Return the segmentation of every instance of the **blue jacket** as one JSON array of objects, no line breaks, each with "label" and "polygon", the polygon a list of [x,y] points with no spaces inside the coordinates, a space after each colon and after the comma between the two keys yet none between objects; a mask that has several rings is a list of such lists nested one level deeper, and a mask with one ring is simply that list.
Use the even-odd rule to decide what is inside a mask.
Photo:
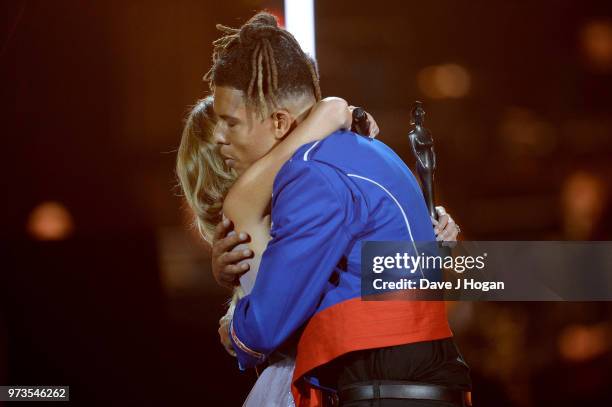
[{"label": "blue jacket", "polygon": [[[422,322],[396,335],[394,323],[387,324],[375,322],[368,329],[373,339],[363,342],[360,337],[340,345],[348,337],[336,338],[338,330],[358,332],[365,321],[353,320],[355,311],[350,308],[368,306],[360,303],[361,283],[361,241],[435,241],[435,236],[421,190],[413,174],[393,150],[380,141],[356,135],[347,131],[337,131],[321,141],[302,146],[280,170],[274,182],[271,215],[272,220],[271,239],[263,255],[253,291],[238,302],[230,328],[230,335],[241,369],[257,365],[318,315],[327,316],[322,324],[331,328],[321,330],[313,340],[328,347],[338,346],[337,352],[351,351],[351,347],[378,347],[382,343],[377,338],[387,335],[399,343],[451,336],[444,311],[426,304],[416,308],[410,304],[397,305],[410,310],[410,315]],[[431,315],[423,326],[421,314]],[[308,353],[319,352],[314,347],[307,345]],[[319,364],[332,355],[320,356]],[[342,259],[346,267],[339,267]]]}]

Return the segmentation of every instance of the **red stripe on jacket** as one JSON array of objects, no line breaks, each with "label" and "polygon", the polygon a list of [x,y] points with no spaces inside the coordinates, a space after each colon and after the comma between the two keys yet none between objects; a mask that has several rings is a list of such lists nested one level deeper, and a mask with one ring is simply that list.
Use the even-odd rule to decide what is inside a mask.
[{"label": "red stripe on jacket", "polygon": [[359,350],[377,348],[446,338],[453,336],[447,320],[445,303],[441,301],[410,301],[402,300],[380,301],[364,301],[359,297],[333,305],[313,316],[307,324],[300,338],[297,350],[296,365],[292,381],[292,391],[297,407],[312,407],[320,405],[320,397],[313,395],[313,389],[306,385],[302,377],[309,372],[348,352]]}]

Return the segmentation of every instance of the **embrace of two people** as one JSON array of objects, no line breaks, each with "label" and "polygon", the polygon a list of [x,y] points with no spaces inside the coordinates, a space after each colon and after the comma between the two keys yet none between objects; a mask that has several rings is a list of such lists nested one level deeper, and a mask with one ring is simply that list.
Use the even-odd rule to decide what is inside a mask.
[{"label": "embrace of two people", "polygon": [[240,369],[265,366],[244,404],[248,406],[310,406],[322,405],[366,406],[376,399],[380,406],[461,406],[471,387],[469,369],[455,346],[443,301],[362,301],[361,296],[361,242],[366,241],[418,241],[455,240],[459,229],[440,206],[440,221],[430,219],[421,191],[413,174],[391,149],[375,138],[378,128],[370,115],[370,138],[351,133],[352,109],[342,98],[322,98],[315,62],[305,54],[291,34],[277,25],[275,17],[262,11],[238,29],[218,26],[224,35],[214,42],[213,66],[206,76],[214,95],[198,102],[187,119],[178,152],[177,174],[200,233],[213,247],[213,272],[218,283],[235,290],[228,312],[220,321],[219,333],[226,350],[237,358]]}]

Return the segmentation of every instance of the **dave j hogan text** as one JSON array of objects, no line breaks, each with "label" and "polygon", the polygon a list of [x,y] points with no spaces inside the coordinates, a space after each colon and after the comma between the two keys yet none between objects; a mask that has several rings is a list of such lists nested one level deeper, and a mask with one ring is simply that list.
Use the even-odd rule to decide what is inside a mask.
[{"label": "dave j hogan text", "polygon": [[425,278],[415,279],[409,279],[403,278],[397,281],[385,281],[382,279],[377,279],[373,280],[373,288],[376,290],[460,290],[473,290],[486,292],[492,290],[503,290],[505,287],[504,282],[496,281],[479,281],[472,278],[466,279],[458,279],[454,284],[449,281],[431,281]]}]

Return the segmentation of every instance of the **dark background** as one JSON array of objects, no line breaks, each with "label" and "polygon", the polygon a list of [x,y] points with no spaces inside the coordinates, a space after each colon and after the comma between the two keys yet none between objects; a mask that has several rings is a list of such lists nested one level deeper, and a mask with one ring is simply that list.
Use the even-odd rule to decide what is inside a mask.
[{"label": "dark background", "polygon": [[[237,27],[262,7],[282,15],[281,1],[2,1],[0,44],[2,159],[2,203],[0,299],[0,385],[70,385],[73,403],[96,405],[240,405],[256,376],[251,372],[241,373],[218,344],[217,322],[229,294],[216,286],[210,275],[208,249],[189,227],[189,215],[182,201],[173,171],[183,118],[190,105],[209,91],[201,76],[209,69],[216,22]],[[439,164],[436,176],[438,198],[461,226],[464,240],[610,240],[609,205],[612,113],[612,15],[607,1],[316,1],[317,56],[324,95],[339,95],[373,113],[381,129],[380,138],[412,165],[406,136],[413,101],[424,100],[427,124],[435,138]],[[459,344],[474,373],[476,405],[603,405],[610,402],[611,348],[610,307],[605,303],[565,304],[490,304],[450,304],[451,318]],[[469,74],[469,90],[460,98],[435,98],[418,84],[424,68],[453,63]],[[72,229],[50,241],[35,230],[35,213],[47,201],[59,205]]]}]

